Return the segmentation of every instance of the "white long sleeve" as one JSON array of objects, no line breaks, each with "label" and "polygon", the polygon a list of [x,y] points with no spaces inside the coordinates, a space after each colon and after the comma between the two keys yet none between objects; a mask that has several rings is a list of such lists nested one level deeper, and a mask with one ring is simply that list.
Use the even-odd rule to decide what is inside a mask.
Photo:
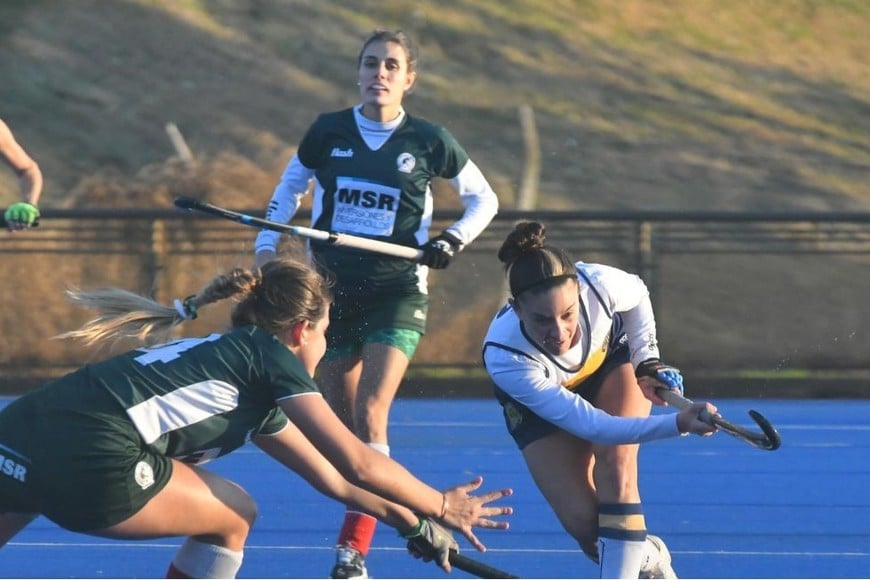
[{"label": "white long sleeve", "polygon": [[462,246],[467,245],[477,238],[489,224],[498,212],[499,204],[497,196],[478,167],[469,159],[458,175],[449,181],[458,192],[461,202],[466,209],[461,219],[445,229],[462,242]]},{"label": "white long sleeve", "polygon": [[655,320],[648,289],[642,279],[638,276],[613,267],[599,264],[580,264],[583,272],[593,284],[599,293],[607,300],[610,311],[621,315],[623,323],[623,329],[628,339],[632,365],[636,368],[643,361],[652,358],[659,358],[659,353]]},{"label": "white long sleeve", "polygon": [[[289,223],[301,204],[302,198],[308,193],[309,183],[314,175],[314,171],[306,167],[299,161],[298,157],[294,155],[283,172],[281,178],[274,191],[266,212],[266,219],[280,223]],[[265,229],[260,231],[255,240],[255,253],[266,251],[276,251],[282,233]]]},{"label": "white long sleeve", "polygon": [[585,440],[602,444],[619,444],[636,443],[678,436],[679,432],[675,414],[655,415],[645,418],[634,418],[613,416],[592,406],[588,401],[549,378],[545,366],[525,355],[488,345],[484,354],[486,368],[496,385],[513,399],[524,405],[541,418]]}]

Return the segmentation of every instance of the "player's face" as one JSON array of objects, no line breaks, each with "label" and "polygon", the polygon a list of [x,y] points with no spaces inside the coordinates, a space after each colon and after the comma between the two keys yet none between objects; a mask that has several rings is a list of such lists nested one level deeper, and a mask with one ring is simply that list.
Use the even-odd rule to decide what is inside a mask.
[{"label": "player's face", "polygon": [[514,308],[526,331],[532,339],[550,353],[556,355],[563,354],[576,344],[579,337],[578,326],[580,305],[579,303],[577,280],[566,280],[566,282],[544,291],[524,293],[514,304]]},{"label": "player's face", "polygon": [[302,343],[297,353],[297,356],[303,364],[310,376],[314,376],[315,370],[325,353],[327,345],[326,340],[326,333],[329,323],[329,307],[327,306],[324,317],[317,321],[312,323],[308,323],[303,331],[302,338]]},{"label": "player's face", "polygon": [[408,69],[408,58],[404,48],[399,44],[392,42],[372,42],[365,49],[360,60],[358,79],[363,106],[364,115],[377,121],[389,121],[397,115],[405,93],[413,84],[416,74]]}]

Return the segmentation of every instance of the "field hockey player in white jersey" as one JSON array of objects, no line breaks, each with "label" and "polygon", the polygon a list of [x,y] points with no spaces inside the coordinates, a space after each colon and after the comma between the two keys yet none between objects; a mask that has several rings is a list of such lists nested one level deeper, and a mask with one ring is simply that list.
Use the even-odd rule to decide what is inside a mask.
[{"label": "field hockey player in white jersey", "polygon": [[682,393],[681,372],[659,360],[655,322],[647,288],[639,277],[613,267],[572,261],[563,250],[546,244],[545,227],[537,222],[522,222],[507,236],[498,255],[506,270],[511,296],[507,305],[494,317],[485,339],[482,358],[494,385],[508,429],[522,453],[531,475],[563,526],[588,556],[600,564],[600,578],[676,578],[669,553],[662,539],[647,533],[638,484],[638,443],[690,433],[709,435],[716,429],[701,418],[716,409],[710,403],[696,403],[678,413],[650,415],[651,404],[666,405],[655,391],[662,386]]},{"label": "field hockey player in white jersey", "polygon": [[[477,166],[447,130],[403,110],[403,99],[416,83],[417,51],[403,32],[377,30],[363,44],[358,58],[357,79],[362,103],[349,109],[321,114],[309,128],[274,191],[265,216],[271,221],[289,223],[313,183],[312,226],[316,229],[359,236],[423,250],[421,262],[310,242],[311,257],[334,274],[336,279],[326,355],[318,370],[318,381],[333,407],[369,447],[389,456],[388,427],[389,410],[426,327],[429,299],[427,281],[429,268],[442,269],[486,228],[498,210],[497,197]],[[365,562],[375,529],[375,517],[349,507],[336,541],[336,562],[330,577],[356,579],[368,577]],[[451,183],[465,208],[461,218],[430,238],[435,198],[431,184],[438,177]],[[280,234],[264,229],[255,240],[256,264],[262,264],[276,255]]]}]

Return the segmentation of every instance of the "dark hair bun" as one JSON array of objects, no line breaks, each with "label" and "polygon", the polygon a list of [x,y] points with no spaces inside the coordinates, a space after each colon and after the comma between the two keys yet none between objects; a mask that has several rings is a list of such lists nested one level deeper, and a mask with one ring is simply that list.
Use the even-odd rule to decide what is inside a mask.
[{"label": "dark hair bun", "polygon": [[546,236],[546,229],[544,225],[538,222],[530,221],[517,223],[513,231],[507,236],[498,253],[498,257],[501,262],[506,265],[510,265],[523,255],[529,252],[541,249],[545,246]]}]

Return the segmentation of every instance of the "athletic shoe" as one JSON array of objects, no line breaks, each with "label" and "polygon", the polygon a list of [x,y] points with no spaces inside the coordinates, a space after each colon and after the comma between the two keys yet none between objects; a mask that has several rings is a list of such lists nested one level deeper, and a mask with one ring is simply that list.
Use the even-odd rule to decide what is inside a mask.
[{"label": "athletic shoe", "polygon": [[655,566],[646,571],[641,571],[639,575],[639,579],[665,579],[669,580],[678,578],[671,565],[672,559],[667,547],[661,538],[652,534],[648,534],[646,539],[656,547],[660,554],[659,563]]},{"label": "athletic shoe", "polygon": [[364,559],[360,552],[350,547],[339,544],[336,548],[336,562],[329,577],[333,579],[358,580],[368,580]]}]

